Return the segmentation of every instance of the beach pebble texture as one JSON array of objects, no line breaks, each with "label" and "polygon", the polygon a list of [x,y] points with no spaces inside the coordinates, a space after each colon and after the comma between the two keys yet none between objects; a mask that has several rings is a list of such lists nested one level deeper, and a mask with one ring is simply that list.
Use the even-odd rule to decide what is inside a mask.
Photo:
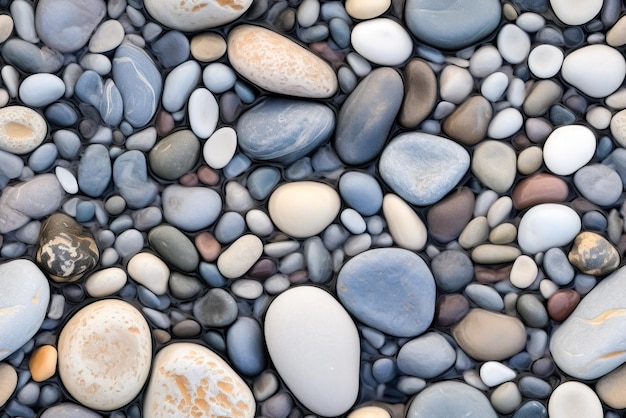
[{"label": "beach pebble texture", "polygon": [[626,5],[620,0],[0,0],[0,418],[264,417],[268,418],[553,417],[615,418],[624,414],[626,391],[625,285],[626,218]]}]

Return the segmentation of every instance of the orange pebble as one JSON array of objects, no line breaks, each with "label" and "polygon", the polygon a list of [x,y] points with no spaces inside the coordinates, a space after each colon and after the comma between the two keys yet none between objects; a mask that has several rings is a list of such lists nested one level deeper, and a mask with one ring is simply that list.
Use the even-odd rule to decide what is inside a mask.
[{"label": "orange pebble", "polygon": [[55,347],[50,345],[45,345],[38,348],[33,352],[29,361],[29,367],[33,381],[41,382],[51,377],[55,374],[57,365],[57,351]]}]

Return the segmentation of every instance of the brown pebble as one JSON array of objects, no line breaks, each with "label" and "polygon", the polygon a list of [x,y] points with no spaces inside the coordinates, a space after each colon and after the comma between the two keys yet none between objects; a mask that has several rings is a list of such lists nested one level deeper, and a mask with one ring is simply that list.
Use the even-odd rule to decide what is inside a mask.
[{"label": "brown pebble", "polygon": [[469,311],[469,302],[462,294],[450,294],[446,295],[443,295],[438,298],[436,303],[435,320],[436,325],[444,327],[452,326],[462,319]]},{"label": "brown pebble", "polygon": [[308,274],[306,270],[299,270],[292,273],[288,276],[289,281],[293,284],[300,284],[304,283],[309,280],[308,279]]},{"label": "brown pebble", "polygon": [[332,50],[327,42],[314,42],[309,45],[312,50],[325,59],[335,65],[338,65],[343,63],[345,59],[346,53],[342,51]]},{"label": "brown pebble", "polygon": [[442,127],[444,132],[452,138],[466,145],[473,145],[485,138],[489,124],[492,118],[493,112],[492,107],[488,100],[481,96],[473,96],[468,99],[457,108],[444,122]]},{"label": "brown pebble", "polygon": [[557,291],[551,295],[547,302],[547,308],[549,317],[556,321],[564,321],[576,307],[580,301],[580,297],[579,293],[572,289],[563,289]]},{"label": "brown pebble", "polygon": [[247,275],[253,278],[260,279],[265,279],[271,276],[277,272],[277,267],[275,262],[271,259],[267,258],[263,258],[256,262],[248,272]]},{"label": "brown pebble", "polygon": [[197,186],[199,181],[198,176],[194,173],[185,173],[179,180],[180,184],[184,186],[189,187]]},{"label": "brown pebble", "polygon": [[494,283],[508,278],[512,269],[513,263],[505,266],[497,268],[492,268],[485,266],[476,265],[474,268],[474,274],[477,281],[481,283]]},{"label": "brown pebble", "polygon": [[160,136],[164,136],[170,133],[173,129],[175,125],[175,122],[171,114],[161,109],[157,114],[156,120],[156,124],[157,134]]},{"label": "brown pebble", "polygon": [[190,319],[186,319],[175,324],[172,328],[172,334],[179,338],[190,338],[199,335],[201,331],[201,327],[199,323],[195,321]]},{"label": "brown pebble", "polygon": [[442,243],[450,242],[458,237],[472,217],[475,201],[474,193],[466,186],[452,192],[452,193],[436,204],[428,211],[427,218],[427,222],[429,234],[435,239]]},{"label": "brown pebble", "polygon": [[226,41],[218,33],[206,32],[193,36],[190,43],[190,50],[191,54],[197,61],[206,62],[212,62],[222,57],[225,53],[227,48]]},{"label": "brown pebble", "polygon": [[521,151],[531,146],[532,144],[528,137],[522,134],[517,134],[519,135],[514,136],[511,141],[511,145],[518,151]]},{"label": "brown pebble", "polygon": [[57,349],[53,346],[47,344],[36,349],[32,354],[29,361],[29,371],[30,369],[32,379],[36,382],[42,382],[54,376],[57,366]]},{"label": "brown pebble", "polygon": [[569,189],[566,182],[554,175],[546,173],[538,173],[526,178],[518,183],[513,189],[511,196],[516,209],[521,210],[538,204],[547,203],[560,203],[566,200],[569,193]]},{"label": "brown pebble", "polygon": [[570,202],[570,207],[580,214],[592,211],[597,211],[601,212],[603,211],[600,207],[581,197],[578,197]]},{"label": "brown pebble", "polygon": [[427,62],[421,59],[413,59],[406,65],[404,70],[405,88],[404,100],[401,107],[399,117],[399,123],[406,128],[416,128],[431,112],[435,105],[437,97],[437,80],[434,72]]},{"label": "brown pebble", "polygon": [[217,241],[213,235],[208,232],[202,232],[195,236],[195,245],[200,255],[204,261],[210,262],[215,261],[218,257],[221,251],[221,244]]},{"label": "brown pebble", "polygon": [[213,186],[219,183],[220,177],[216,171],[205,165],[203,165],[197,169],[197,175],[200,182],[206,185]]},{"label": "brown pebble", "polygon": [[164,344],[170,341],[171,340],[171,336],[167,331],[160,329],[157,329],[153,330],[153,335],[157,343]]},{"label": "brown pebble", "polygon": [[572,247],[568,255],[569,261],[583,273],[593,275],[606,275],[616,270],[620,262],[620,255],[617,250],[607,239],[596,233],[585,231],[576,236]]}]

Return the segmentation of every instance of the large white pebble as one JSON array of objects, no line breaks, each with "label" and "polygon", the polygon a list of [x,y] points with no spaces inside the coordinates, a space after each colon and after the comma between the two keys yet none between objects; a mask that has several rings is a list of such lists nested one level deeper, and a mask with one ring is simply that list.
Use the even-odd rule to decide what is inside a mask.
[{"label": "large white pebble", "polygon": [[268,206],[270,218],[280,230],[296,238],[306,238],[316,235],[324,230],[336,217],[339,212],[341,202],[338,193],[331,187],[322,183],[311,181],[300,181],[281,185],[270,196]]},{"label": "large white pebble", "polygon": [[560,247],[569,244],[581,230],[581,221],[577,213],[572,209],[565,205],[547,203],[535,206],[531,208],[523,215],[518,228],[518,244],[525,253],[532,254],[545,251],[554,247]]},{"label": "large white pebble", "polygon": [[538,272],[538,268],[534,260],[530,257],[526,255],[521,255],[514,261],[510,274],[510,280],[512,284],[518,288],[523,289],[528,288],[536,279]]},{"label": "large white pebble", "polygon": [[274,300],[269,307],[265,319],[265,338],[269,354],[280,376],[295,397],[306,407],[316,414],[327,417],[342,415],[352,406],[358,396],[359,384],[360,343],[357,329],[348,313],[328,292],[313,286],[300,286],[285,291]]},{"label": "large white pebble", "polygon": [[107,411],[121,408],[133,400],[140,392],[148,378],[152,357],[152,340],[149,326],[140,312],[129,303],[114,298],[95,302],[81,309],[66,324],[60,334],[58,342],[58,369],[61,380],[66,389],[78,402],[90,408]]},{"label": "large white pebble", "polygon": [[351,43],[356,52],[375,64],[387,66],[394,66],[399,65],[408,59],[413,51],[413,43],[411,37],[405,29],[393,20],[385,18],[379,18],[361,22],[354,26],[351,35]]},{"label": "large white pebble", "polygon": [[425,246],[427,239],[427,231],[426,227],[415,211],[402,199],[398,196],[394,194],[386,194],[383,200],[383,213],[390,233],[396,245],[403,248],[416,251],[421,251]]},{"label": "large white pebble", "polygon": [[190,95],[188,103],[188,109],[189,123],[192,130],[196,136],[202,139],[208,138],[215,130],[219,116],[219,107],[215,98],[211,92],[204,88],[198,88]]},{"label": "large white pebble", "polygon": [[132,279],[141,284],[157,295],[166,294],[170,271],[166,264],[159,257],[147,252],[141,252],[133,256],[129,261],[127,267],[128,274]]},{"label": "large white pebble", "polygon": [[488,129],[488,137],[495,139],[503,139],[511,136],[522,128],[523,122],[523,117],[519,110],[512,107],[509,107],[502,110],[496,114],[490,123]]},{"label": "large white pebble", "polygon": [[235,154],[237,146],[237,135],[235,130],[230,127],[222,127],[214,132],[206,141],[203,147],[203,155],[204,159],[209,166],[214,169],[221,169],[227,165]]},{"label": "large white pebble", "polygon": [[528,59],[528,65],[531,72],[538,78],[550,78],[556,75],[560,71],[564,58],[563,52],[558,47],[547,44],[543,44],[534,48],[530,53]]},{"label": "large white pebble", "polygon": [[561,73],[565,81],[589,96],[596,98],[602,98],[607,96],[616,91],[622,84],[626,75],[626,62],[623,55],[617,50],[606,45],[598,44],[583,47],[571,53],[564,59],[561,71]]},{"label": "large white pebble", "polygon": [[110,267],[93,273],[85,280],[85,289],[89,295],[95,298],[110,296],[122,289],[127,282],[127,276],[125,271],[118,267]]},{"label": "large white pebble", "polygon": [[27,107],[21,106],[10,106],[0,109],[0,149],[15,154],[25,154],[31,152],[41,144],[45,138],[47,131],[47,124],[41,115],[35,111]]},{"label": "large white pebble", "polygon": [[263,251],[263,243],[259,238],[252,234],[248,234],[239,238],[227,249],[220,255],[217,261],[217,266],[221,274],[228,279],[233,279],[243,276],[254,264],[260,257]]},{"label": "large white pebble", "polygon": [[557,128],[550,134],[544,144],[543,151],[544,162],[547,168],[555,174],[560,175],[569,175],[573,173],[590,161],[594,154],[596,149],[596,141],[595,134],[587,127],[580,125],[569,125]]},{"label": "large white pebble", "polygon": [[550,0],[551,7],[558,19],[562,22],[568,25],[581,25],[586,23],[593,19],[600,11],[603,5],[604,0]]},{"label": "large white pebble", "polygon": [[558,386],[551,394],[548,405],[548,411],[550,418],[569,418],[573,417],[600,418],[604,416],[602,405],[597,395],[593,390],[583,383],[575,381],[567,381]]},{"label": "large white pebble", "polygon": [[250,389],[237,373],[218,355],[202,345],[186,342],[178,342],[162,348],[154,358],[152,374],[144,396],[143,411],[144,418],[226,417],[251,418],[255,416],[256,408],[255,401]]},{"label": "large white pebble", "polygon": [[49,105],[63,96],[65,92],[65,85],[62,79],[55,75],[46,73],[39,73],[28,76],[24,80],[20,85],[19,90],[19,97],[24,104],[31,107],[43,107]]},{"label": "large white pebble", "polygon": [[503,58],[508,62],[512,64],[518,64],[524,61],[528,56],[531,44],[530,39],[527,33],[517,26],[513,24],[506,24],[499,30],[497,38],[497,48]]}]

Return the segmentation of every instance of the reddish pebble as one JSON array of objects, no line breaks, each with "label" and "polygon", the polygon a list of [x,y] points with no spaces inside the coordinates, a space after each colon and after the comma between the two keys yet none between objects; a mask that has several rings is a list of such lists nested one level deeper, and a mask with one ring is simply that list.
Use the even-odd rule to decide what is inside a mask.
[{"label": "reddish pebble", "polygon": [[551,174],[545,173],[540,173],[531,176],[519,182],[512,192],[512,198],[515,208],[519,210],[539,204],[548,203],[559,203],[564,201],[568,198],[569,190],[567,184],[560,178]]},{"label": "reddish pebble", "polygon": [[220,179],[219,174],[214,170],[207,166],[203,165],[204,166],[199,167],[197,171],[197,175],[200,182],[206,185],[213,186],[218,184]]},{"label": "reddish pebble", "polygon": [[453,325],[462,319],[469,311],[469,302],[463,295],[457,294],[447,294],[449,295],[444,295],[438,298],[436,305],[435,323],[439,326],[447,327]]},{"label": "reddish pebble", "polygon": [[277,269],[276,263],[272,259],[264,258],[255,263],[249,271],[247,275],[257,279],[265,279],[271,276],[276,273]]},{"label": "reddish pebble", "polygon": [[563,289],[565,290],[560,290],[551,295],[547,302],[547,309],[550,317],[556,321],[564,321],[574,310],[580,301],[580,295],[575,290],[569,289]]},{"label": "reddish pebble", "polygon": [[494,283],[508,278],[510,274],[512,268],[512,264],[510,264],[496,269],[492,268],[483,266],[475,266],[474,270],[474,274],[477,281],[481,283]]},{"label": "reddish pebble", "polygon": [[304,283],[309,280],[308,279],[308,275],[306,271],[304,270],[299,270],[294,272],[289,275],[289,281],[293,284],[300,284]]},{"label": "reddish pebble", "polygon": [[333,64],[338,65],[344,62],[346,54],[344,52],[331,49],[327,42],[314,42],[309,45],[312,50]]},{"label": "reddish pebble", "polygon": [[475,198],[473,193],[468,187],[463,187],[450,194],[431,208],[427,214],[427,222],[429,235],[441,243],[447,243],[457,238],[471,219],[475,203]]},{"label": "reddish pebble", "polygon": [[164,136],[171,132],[175,126],[175,122],[171,114],[163,110],[158,112],[156,119],[156,124],[157,134],[160,136]]},{"label": "reddish pebble", "polygon": [[211,262],[216,260],[220,254],[221,248],[220,244],[213,235],[207,232],[202,232],[195,237],[195,244],[198,251],[204,261]]},{"label": "reddish pebble", "polygon": [[180,177],[179,181],[181,185],[188,187],[190,187],[198,185],[198,176],[194,173],[188,173]]}]

